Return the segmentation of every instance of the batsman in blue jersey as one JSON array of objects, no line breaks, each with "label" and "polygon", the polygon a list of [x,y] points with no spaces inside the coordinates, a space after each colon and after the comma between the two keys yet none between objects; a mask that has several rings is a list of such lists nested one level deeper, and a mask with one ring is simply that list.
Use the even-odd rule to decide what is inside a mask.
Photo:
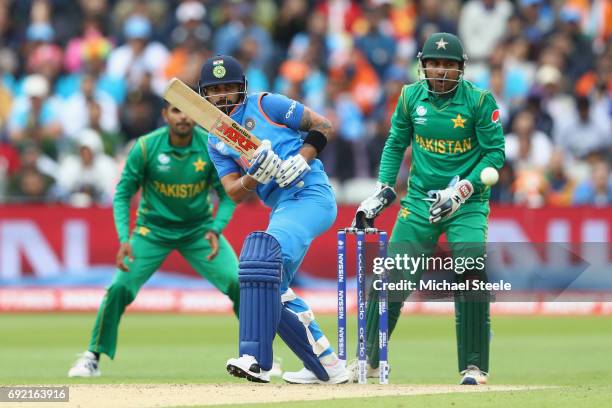
[{"label": "batsman in blue jersey", "polygon": [[277,94],[263,93],[247,96],[247,82],[240,64],[232,56],[217,56],[210,59],[203,65],[199,84],[199,94],[263,141],[249,162],[222,141],[210,135],[208,149],[226,192],[237,203],[255,193],[272,210],[267,230],[250,233],[244,242],[239,261],[240,299],[239,322],[239,356],[228,360],[226,367],[230,374],[256,382],[269,382],[269,371],[272,367],[272,343],[277,333],[305,365],[299,372],[284,372],[283,379],[289,383],[308,384],[317,383],[334,384],[348,382],[348,372],[331,347],[328,340],[319,327],[309,306],[291,290],[290,285],[312,241],[332,226],[337,213],[335,197],[322,164],[317,155],[323,150],[332,131],[329,121],[298,102]]}]

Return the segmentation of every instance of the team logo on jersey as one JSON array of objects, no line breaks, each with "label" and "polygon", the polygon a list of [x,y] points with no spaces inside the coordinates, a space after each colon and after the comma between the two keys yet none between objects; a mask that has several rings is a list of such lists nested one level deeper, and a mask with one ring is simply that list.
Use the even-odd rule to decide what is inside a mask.
[{"label": "team logo on jersey", "polygon": [[492,112],[491,117],[491,121],[494,123],[499,123],[500,121],[500,114],[499,109],[496,109]]},{"label": "team logo on jersey", "polygon": [[162,164],[164,165],[169,163],[170,161],[170,157],[164,153],[162,153],[158,155],[158,161]]},{"label": "team logo on jersey", "polygon": [[206,164],[205,160],[204,162],[199,156],[196,162],[191,163],[194,165],[195,169],[196,172],[203,171]]},{"label": "team logo on jersey", "polygon": [[157,157],[158,160],[160,164],[157,165],[157,170],[162,172],[166,172],[170,170],[170,166],[169,164],[171,159],[168,155],[164,153],[160,153]]},{"label": "team logo on jersey", "polygon": [[468,119],[461,118],[463,117],[459,114],[457,114],[457,117],[451,120],[454,124],[453,128],[455,128],[459,127],[463,128],[465,127],[464,125],[467,120]]},{"label": "team logo on jersey", "polygon": [[218,65],[213,68],[213,74],[216,78],[220,79],[224,77],[226,74],[226,70],[224,66],[222,65]]},{"label": "team logo on jersey", "polygon": [[416,109],[416,115],[419,116],[414,119],[415,123],[416,124],[422,125],[426,124],[428,118],[424,117],[427,113],[427,109],[424,105],[419,105]]},{"label": "team logo on jersey", "polygon": [[249,131],[254,129],[255,125],[256,124],[254,119],[252,118],[247,118],[245,121],[244,125],[247,130],[249,130]]}]

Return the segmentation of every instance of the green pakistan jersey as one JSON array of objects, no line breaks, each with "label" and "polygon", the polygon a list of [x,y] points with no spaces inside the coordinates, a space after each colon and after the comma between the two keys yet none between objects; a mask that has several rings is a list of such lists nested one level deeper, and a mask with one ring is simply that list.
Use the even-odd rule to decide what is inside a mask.
[{"label": "green pakistan jersey", "polygon": [[[194,128],[191,144],[185,147],[175,147],[171,145],[168,127],[163,127],[139,138],[129,153],[121,178],[117,186],[113,204],[115,223],[120,242],[127,242],[129,238],[129,209],[132,196],[142,187],[142,196],[138,210],[136,224],[142,229],[141,234],[146,235],[148,229],[161,229],[166,231],[165,236],[170,238],[183,236],[191,230],[205,226],[220,233],[231,218],[235,205],[225,192],[207,151],[208,133],[199,127]],[[219,196],[219,205],[215,219],[212,216],[212,206],[209,199],[209,190],[212,186]]]},{"label": "green pakistan jersey", "polygon": [[490,193],[480,180],[480,172],[486,167],[501,168],[505,159],[504,146],[504,138],[497,104],[490,92],[478,88],[465,79],[461,81],[453,95],[449,97],[439,97],[429,93],[424,80],[403,87],[391,120],[391,126],[381,159],[379,177],[380,182],[393,186],[406,149],[412,144],[412,165],[411,165],[408,196],[414,198],[423,198],[429,190],[444,189],[455,174],[470,181],[476,190],[469,201],[488,201]]}]

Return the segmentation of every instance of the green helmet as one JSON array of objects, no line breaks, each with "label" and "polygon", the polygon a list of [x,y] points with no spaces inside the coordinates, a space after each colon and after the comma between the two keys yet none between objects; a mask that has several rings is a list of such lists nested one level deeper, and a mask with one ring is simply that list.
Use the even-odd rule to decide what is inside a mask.
[{"label": "green helmet", "polygon": [[[430,35],[424,43],[422,51],[418,53],[417,57],[419,61],[419,77],[422,81],[422,85],[430,92],[439,95],[451,93],[457,88],[463,77],[465,63],[467,56],[464,51],[462,43],[457,36],[449,33],[440,32]],[[426,72],[425,65],[426,60],[451,60],[459,62],[459,69],[445,69],[444,77],[429,77]],[[442,81],[449,85],[444,85],[443,90],[435,90],[429,81]],[[454,78],[448,77],[450,75],[454,76]]]},{"label": "green helmet", "polygon": [[467,55],[465,54],[463,46],[459,38],[453,34],[441,32],[430,35],[424,43],[422,51],[419,53],[418,58],[422,60],[431,59],[448,59],[463,62],[467,60]]}]

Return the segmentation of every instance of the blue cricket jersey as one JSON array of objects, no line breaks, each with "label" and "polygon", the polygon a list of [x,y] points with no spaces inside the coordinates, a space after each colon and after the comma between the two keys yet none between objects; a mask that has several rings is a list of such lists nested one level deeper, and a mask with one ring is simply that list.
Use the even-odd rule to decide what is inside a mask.
[{"label": "blue cricket jersey", "polygon": [[[283,160],[299,153],[303,145],[303,140],[299,128],[305,105],[281,95],[275,94],[261,93],[248,96],[245,103],[234,109],[230,117],[251,132],[260,140],[269,140],[275,153]],[[296,191],[306,187],[323,184],[329,186],[329,181],[320,160],[316,159],[309,163],[311,169],[304,179],[304,186],[281,189],[274,180],[264,185],[259,184],[257,188],[257,194],[267,207],[273,207],[283,198],[293,196]],[[210,156],[216,168],[220,178],[232,173],[245,174],[249,166],[248,162],[235,151],[215,136],[210,134],[208,148]]]}]

